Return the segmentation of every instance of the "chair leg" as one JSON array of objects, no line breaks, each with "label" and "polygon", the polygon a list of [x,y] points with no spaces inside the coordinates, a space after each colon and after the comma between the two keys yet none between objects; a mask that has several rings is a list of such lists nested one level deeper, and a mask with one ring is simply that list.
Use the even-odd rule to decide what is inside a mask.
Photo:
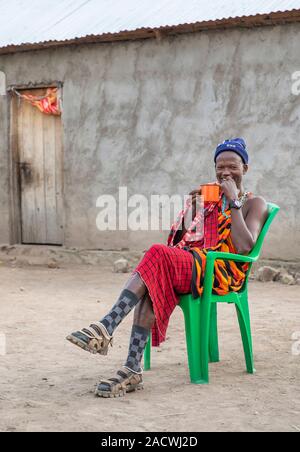
[{"label": "chair leg", "polygon": [[147,344],[145,348],[144,355],[144,370],[147,371],[151,369],[151,342],[152,336],[150,331],[149,338]]},{"label": "chair leg", "polygon": [[197,384],[203,383],[203,380],[201,376],[200,357],[200,299],[195,299],[190,295],[185,295],[181,297],[180,307],[182,308],[184,314],[186,338],[190,378],[191,382]]},{"label": "chair leg", "polygon": [[218,331],[217,322],[217,303],[212,303],[211,310],[210,330],[209,347],[209,362],[214,363],[218,362],[220,361],[219,354]]},{"label": "chair leg", "polygon": [[200,310],[200,367],[202,384],[209,384],[209,349],[210,329],[211,311],[212,305],[209,295],[206,299],[203,295],[201,299]]},{"label": "chair leg", "polygon": [[248,304],[247,295],[246,295],[236,304],[236,308],[242,339],[245,357],[246,363],[247,372],[251,374],[255,372],[253,356],[252,339],[251,333],[250,318],[249,308]]}]

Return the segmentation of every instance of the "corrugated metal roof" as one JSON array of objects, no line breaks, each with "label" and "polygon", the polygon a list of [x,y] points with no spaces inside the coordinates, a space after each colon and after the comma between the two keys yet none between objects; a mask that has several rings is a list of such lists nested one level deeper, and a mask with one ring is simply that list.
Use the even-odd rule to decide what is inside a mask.
[{"label": "corrugated metal roof", "polygon": [[56,41],[72,40],[92,35],[97,36],[109,33],[113,34],[145,28],[155,29],[160,27],[219,20],[282,11],[300,10],[300,0],[210,0],[148,0],[9,0],[0,0],[0,48],[13,45],[29,44]]}]

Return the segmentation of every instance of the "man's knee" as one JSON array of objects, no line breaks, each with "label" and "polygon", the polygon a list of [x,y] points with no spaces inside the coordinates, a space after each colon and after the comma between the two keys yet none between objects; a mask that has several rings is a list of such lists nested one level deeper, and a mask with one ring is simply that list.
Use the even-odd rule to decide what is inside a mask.
[{"label": "man's knee", "polygon": [[159,257],[163,256],[165,254],[165,250],[167,246],[163,244],[154,244],[148,249],[147,253],[150,253],[148,254],[158,258]]},{"label": "man's knee", "polygon": [[155,243],[155,244],[151,246],[145,254],[145,258],[148,259],[156,259],[158,260],[165,257],[167,245],[163,245],[162,243]]}]

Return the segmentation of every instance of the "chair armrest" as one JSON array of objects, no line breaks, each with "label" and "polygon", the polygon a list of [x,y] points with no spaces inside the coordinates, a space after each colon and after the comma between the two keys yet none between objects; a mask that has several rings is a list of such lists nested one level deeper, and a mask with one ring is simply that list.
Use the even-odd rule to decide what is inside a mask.
[{"label": "chair armrest", "polygon": [[208,251],[206,258],[206,266],[204,280],[203,293],[202,297],[204,301],[209,300],[212,292],[213,281],[214,265],[215,260],[230,260],[247,263],[253,263],[258,259],[253,257],[232,253],[220,252]]},{"label": "chair armrest", "polygon": [[211,251],[207,253],[207,262],[213,262],[218,259],[227,260],[231,260],[240,262],[251,263],[256,262],[257,258],[252,257],[245,255],[236,254],[232,253],[220,252],[215,252]]}]

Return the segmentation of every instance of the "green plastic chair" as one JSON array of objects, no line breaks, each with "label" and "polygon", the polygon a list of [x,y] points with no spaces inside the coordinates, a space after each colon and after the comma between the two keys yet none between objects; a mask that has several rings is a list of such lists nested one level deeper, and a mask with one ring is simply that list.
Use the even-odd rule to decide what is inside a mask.
[{"label": "green plastic chair", "polygon": [[[268,202],[268,210],[269,214],[253,249],[249,255],[243,255],[220,252],[207,252],[206,268],[204,280],[204,289],[201,297],[194,299],[191,294],[181,295],[179,305],[184,313],[189,369],[191,382],[197,384],[209,384],[209,362],[219,362],[219,353],[217,323],[217,302],[235,304],[241,333],[246,363],[247,372],[251,374],[255,373],[253,357],[252,341],[248,300],[248,282],[253,263],[258,260],[265,237],[273,220],[280,209],[277,205]],[[221,296],[212,294],[214,263],[217,259],[237,261],[250,264],[243,287],[239,292],[232,292],[226,295]],[[151,333],[144,354],[144,370],[149,370],[151,365]]]}]

